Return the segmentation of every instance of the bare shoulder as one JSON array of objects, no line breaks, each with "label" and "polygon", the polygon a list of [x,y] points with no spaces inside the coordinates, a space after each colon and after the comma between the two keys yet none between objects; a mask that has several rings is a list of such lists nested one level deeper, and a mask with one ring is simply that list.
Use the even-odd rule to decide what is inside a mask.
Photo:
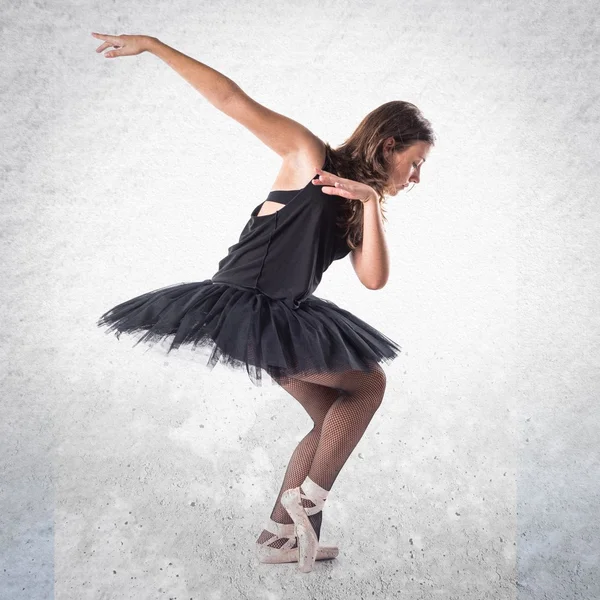
[{"label": "bare shoulder", "polygon": [[320,138],[309,132],[295,151],[288,154],[283,157],[281,167],[276,179],[273,184],[272,189],[281,190],[293,190],[303,188],[306,184],[315,174],[315,166],[322,167],[325,160],[325,144]]}]

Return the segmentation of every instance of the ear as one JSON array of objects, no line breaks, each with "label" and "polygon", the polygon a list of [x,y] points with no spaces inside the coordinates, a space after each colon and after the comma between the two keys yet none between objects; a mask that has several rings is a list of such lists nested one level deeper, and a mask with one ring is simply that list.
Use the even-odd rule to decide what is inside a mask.
[{"label": "ear", "polygon": [[387,137],[384,143],[384,148],[388,150],[391,150],[396,144],[395,140],[393,136]]},{"label": "ear", "polygon": [[391,160],[393,149],[395,145],[395,141],[393,137],[391,136],[385,139],[383,146],[383,151],[384,157],[388,162]]}]

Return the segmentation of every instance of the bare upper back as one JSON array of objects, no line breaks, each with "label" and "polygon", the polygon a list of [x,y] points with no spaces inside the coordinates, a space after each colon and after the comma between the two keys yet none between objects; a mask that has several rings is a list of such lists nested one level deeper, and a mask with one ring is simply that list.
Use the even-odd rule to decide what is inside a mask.
[{"label": "bare upper back", "polygon": [[316,175],[315,166],[321,167],[325,159],[325,144],[318,138],[314,135],[314,139],[309,141],[298,151],[285,157],[282,162],[282,165],[271,189],[276,190],[294,190],[303,188],[311,178]]},{"label": "bare upper back", "polygon": [[[325,160],[325,144],[315,136],[309,142],[298,151],[285,157],[282,162],[282,165],[271,189],[274,190],[298,190],[304,188],[311,179],[316,175],[315,166],[321,167]],[[263,204],[257,216],[264,216],[276,212],[286,205],[276,202],[267,199]]]}]

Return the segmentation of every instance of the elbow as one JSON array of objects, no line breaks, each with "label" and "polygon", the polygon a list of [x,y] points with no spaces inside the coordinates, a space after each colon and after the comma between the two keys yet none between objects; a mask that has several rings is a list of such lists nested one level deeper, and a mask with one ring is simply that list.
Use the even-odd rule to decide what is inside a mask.
[{"label": "elbow", "polygon": [[365,275],[363,280],[365,287],[371,290],[379,290],[383,288],[387,283],[389,276],[389,268],[379,268],[377,269],[369,269],[367,273],[363,274]]},{"label": "elbow", "polygon": [[353,262],[355,271],[360,281],[367,289],[376,290],[383,288],[387,283],[389,275],[389,269],[374,269],[370,268],[366,269],[360,265]]},{"label": "elbow", "polygon": [[387,280],[383,281],[375,282],[363,282],[363,284],[367,289],[372,290],[379,290],[383,288],[387,284]]}]

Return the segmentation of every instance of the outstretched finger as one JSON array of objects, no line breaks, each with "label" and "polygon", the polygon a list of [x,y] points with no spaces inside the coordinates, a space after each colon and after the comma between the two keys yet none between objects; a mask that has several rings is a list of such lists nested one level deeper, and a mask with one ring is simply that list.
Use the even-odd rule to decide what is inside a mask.
[{"label": "outstretched finger", "polygon": [[105,42],[97,48],[96,51],[98,53],[102,52],[107,48],[112,46],[113,45],[108,42]]},{"label": "outstretched finger", "polygon": [[106,42],[110,43],[112,45],[120,45],[121,41],[119,36],[115,36],[106,34],[102,34],[94,32],[92,32],[92,36],[96,37],[105,41]]}]

